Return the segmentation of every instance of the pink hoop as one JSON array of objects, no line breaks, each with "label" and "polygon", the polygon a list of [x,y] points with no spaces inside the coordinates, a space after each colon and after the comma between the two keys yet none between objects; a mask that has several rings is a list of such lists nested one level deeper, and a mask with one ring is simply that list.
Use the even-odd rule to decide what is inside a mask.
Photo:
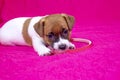
[{"label": "pink hoop", "polygon": [[92,42],[90,40],[81,38],[71,38],[71,41],[74,42],[81,42],[86,43],[88,44],[82,47],[71,50],[64,51],[66,52],[73,53],[83,51],[91,47],[92,47]]}]

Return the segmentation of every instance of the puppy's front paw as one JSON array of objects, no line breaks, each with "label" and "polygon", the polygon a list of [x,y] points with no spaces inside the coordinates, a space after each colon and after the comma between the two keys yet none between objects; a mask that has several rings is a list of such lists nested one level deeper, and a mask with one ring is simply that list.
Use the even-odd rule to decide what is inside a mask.
[{"label": "puppy's front paw", "polygon": [[39,56],[44,56],[52,54],[49,52],[52,51],[48,48],[43,48],[38,51]]},{"label": "puppy's front paw", "polygon": [[70,42],[69,49],[75,49],[75,45],[71,43]]}]

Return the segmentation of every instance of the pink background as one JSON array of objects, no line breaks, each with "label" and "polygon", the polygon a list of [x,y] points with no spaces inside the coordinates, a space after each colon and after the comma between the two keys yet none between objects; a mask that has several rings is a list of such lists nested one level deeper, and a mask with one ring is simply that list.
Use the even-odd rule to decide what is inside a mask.
[{"label": "pink background", "polygon": [[[33,48],[24,46],[15,46],[17,47],[6,46],[0,45],[0,80],[120,80],[120,48],[120,0],[55,0],[57,1],[49,0],[0,0],[0,25],[12,18],[24,16],[39,16],[48,14],[59,13],[66,13],[75,16],[76,20],[76,22],[73,29],[72,37],[81,37],[86,38],[92,40],[94,46],[91,48],[85,51],[79,52],[72,54],[67,53],[56,55],[50,56],[40,57],[34,52]],[[76,44],[74,44],[78,47],[80,46]]]}]

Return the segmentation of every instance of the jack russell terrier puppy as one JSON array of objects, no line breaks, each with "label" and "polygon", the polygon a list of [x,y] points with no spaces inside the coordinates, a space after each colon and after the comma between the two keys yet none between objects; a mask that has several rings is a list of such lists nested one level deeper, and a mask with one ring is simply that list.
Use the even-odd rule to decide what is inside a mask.
[{"label": "jack russell terrier puppy", "polygon": [[70,41],[70,36],[71,32],[74,22],[74,17],[70,15],[64,14],[51,14],[53,15],[49,15],[40,17],[41,16],[35,17],[22,17],[13,19],[5,23],[0,30],[0,43],[4,45],[24,45],[33,46],[34,50],[40,55],[46,55],[51,53],[51,50],[46,46],[51,46],[52,48],[56,50],[60,50],[73,49],[75,48],[74,43],[73,45]]}]

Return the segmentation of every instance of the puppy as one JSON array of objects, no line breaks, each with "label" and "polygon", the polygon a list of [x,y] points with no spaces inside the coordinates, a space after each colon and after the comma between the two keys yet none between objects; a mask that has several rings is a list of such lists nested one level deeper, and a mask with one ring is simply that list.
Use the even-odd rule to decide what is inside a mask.
[{"label": "puppy", "polygon": [[53,14],[51,15],[44,16],[32,17],[22,17],[13,19],[5,23],[0,30],[0,43],[4,45],[22,45],[33,46],[34,50],[40,55],[46,55],[51,53],[51,50],[46,46],[51,46],[53,49],[58,50],[63,50],[70,49],[76,47],[70,41],[70,37],[71,31],[73,27],[74,21],[74,17],[70,15],[64,14]]}]

